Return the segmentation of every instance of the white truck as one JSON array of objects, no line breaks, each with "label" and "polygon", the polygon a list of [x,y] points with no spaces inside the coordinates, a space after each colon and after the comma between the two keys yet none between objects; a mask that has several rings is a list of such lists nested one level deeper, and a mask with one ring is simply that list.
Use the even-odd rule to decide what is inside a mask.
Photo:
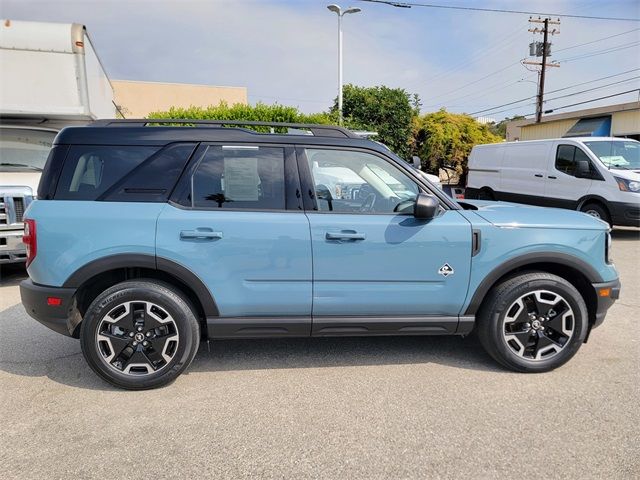
[{"label": "white truck", "polygon": [[114,118],[116,114],[112,87],[83,25],[74,23],[70,24],[18,21],[3,19],[0,24],[0,66],[2,73],[0,84],[0,264],[25,261],[25,250],[21,240],[23,229],[22,214],[36,194],[41,174],[54,138],[58,131],[65,126],[86,124],[101,118]]}]

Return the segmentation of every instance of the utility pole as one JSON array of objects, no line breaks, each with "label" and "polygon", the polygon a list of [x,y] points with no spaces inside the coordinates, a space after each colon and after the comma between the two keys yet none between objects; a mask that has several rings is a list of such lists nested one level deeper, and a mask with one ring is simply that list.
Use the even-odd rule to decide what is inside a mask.
[{"label": "utility pole", "polygon": [[540,18],[535,19],[530,17],[528,22],[536,24],[543,24],[542,28],[535,27],[528,30],[530,33],[543,33],[543,42],[533,42],[530,46],[530,55],[538,57],[541,57],[541,62],[523,61],[523,64],[535,65],[541,67],[539,74],[538,91],[536,105],[536,123],[541,122],[543,110],[545,77],[546,71],[546,67],[559,67],[559,63],[547,63],[548,56],[551,56],[551,44],[548,40],[548,35],[552,35],[561,33],[554,27],[551,31],[549,28],[550,25],[560,25],[560,19],[554,20],[550,18]]}]

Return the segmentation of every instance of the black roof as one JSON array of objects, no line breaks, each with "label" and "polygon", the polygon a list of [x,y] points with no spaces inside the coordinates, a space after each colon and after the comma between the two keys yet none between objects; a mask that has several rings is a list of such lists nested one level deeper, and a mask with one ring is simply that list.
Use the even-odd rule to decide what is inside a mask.
[{"label": "black roof", "polygon": [[[175,142],[208,142],[247,142],[301,144],[361,147],[389,153],[383,145],[361,137],[353,132],[338,126],[309,124],[239,121],[204,121],[198,120],[168,119],[117,120],[100,120],[86,126],[64,128],[56,137],[54,144],[83,145],[147,145],[160,146]],[[287,128],[289,133],[262,133],[246,128],[251,126],[270,127],[280,130]],[[188,126],[175,126],[181,123],[190,125]]]}]

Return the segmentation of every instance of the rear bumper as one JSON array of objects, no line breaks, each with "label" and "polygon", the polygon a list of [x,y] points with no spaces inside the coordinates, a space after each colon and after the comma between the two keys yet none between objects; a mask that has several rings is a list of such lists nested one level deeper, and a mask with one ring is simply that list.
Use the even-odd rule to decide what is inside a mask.
[{"label": "rear bumper", "polygon": [[609,282],[592,284],[594,289],[595,289],[597,301],[597,305],[593,327],[596,327],[602,324],[606,316],[608,310],[619,297],[621,286],[619,279]]},{"label": "rear bumper", "polygon": [[5,230],[0,232],[0,264],[20,262],[26,261],[26,247],[22,242],[23,230]]},{"label": "rear bumper", "polygon": [[640,227],[640,203],[608,202],[607,206],[609,208],[613,225],[622,226],[629,226]]},{"label": "rear bumper", "polygon": [[[69,336],[74,336],[74,331],[77,323],[72,322],[77,311],[75,307],[75,289],[71,288],[51,287],[34,284],[30,278],[21,282],[20,287],[21,301],[27,313],[33,318],[42,324],[58,333]],[[51,297],[60,299],[60,305],[50,305],[48,301]]]}]

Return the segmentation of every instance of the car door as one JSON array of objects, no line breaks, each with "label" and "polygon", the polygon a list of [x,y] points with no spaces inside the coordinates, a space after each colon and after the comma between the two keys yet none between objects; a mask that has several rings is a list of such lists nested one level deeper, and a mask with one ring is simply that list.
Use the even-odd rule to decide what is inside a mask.
[{"label": "car door", "polygon": [[547,173],[545,188],[546,204],[548,206],[567,208],[575,208],[579,199],[588,193],[591,187],[593,180],[590,178],[578,178],[576,175],[579,161],[587,161],[593,171],[594,168],[588,156],[580,147],[568,143],[558,142],[554,148],[554,154],[552,164]]},{"label": "car door", "polygon": [[411,213],[417,193],[426,189],[382,154],[354,149],[309,147],[298,149],[299,169],[303,178],[303,192],[312,192],[314,197],[307,212],[311,230],[313,257],[313,334],[318,335],[352,334],[451,333],[456,329],[458,315],[466,297],[471,257],[472,230],[470,224],[458,211],[445,209],[431,221],[416,220]]},{"label": "car door", "polygon": [[270,332],[276,335],[309,335],[311,319],[312,283],[311,247],[309,225],[301,204],[299,180],[293,148],[288,146],[248,144],[232,145],[209,144],[200,146],[176,189],[172,203],[168,204],[158,219],[156,247],[157,256],[167,258],[183,265],[200,278],[209,289],[218,307],[220,318],[209,320],[209,336],[262,336]]}]

